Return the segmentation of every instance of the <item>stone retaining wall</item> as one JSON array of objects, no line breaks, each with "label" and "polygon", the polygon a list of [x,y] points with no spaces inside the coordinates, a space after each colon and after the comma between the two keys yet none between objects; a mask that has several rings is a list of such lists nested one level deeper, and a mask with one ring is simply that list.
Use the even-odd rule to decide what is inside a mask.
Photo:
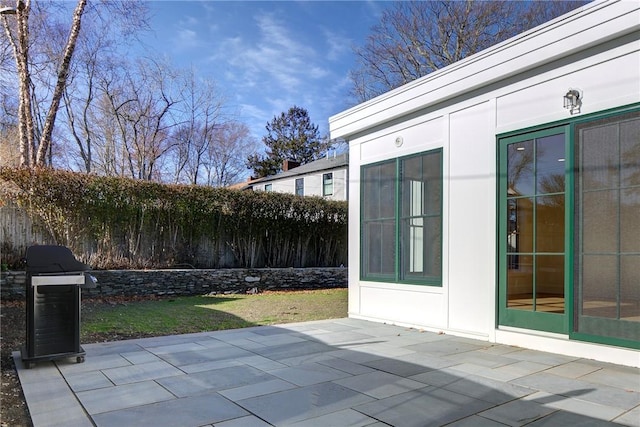
[{"label": "stone retaining wall", "polygon": [[[181,270],[98,270],[90,273],[98,279],[97,288],[81,290],[83,297],[131,296],[153,295],[157,296],[172,295],[195,295],[229,293],[242,293],[269,290],[315,289],[347,287],[347,268],[272,268],[268,269],[229,269],[201,270],[197,269]],[[10,271],[0,273],[0,297],[4,300],[19,300],[25,298],[25,284],[26,276],[24,271]]]}]

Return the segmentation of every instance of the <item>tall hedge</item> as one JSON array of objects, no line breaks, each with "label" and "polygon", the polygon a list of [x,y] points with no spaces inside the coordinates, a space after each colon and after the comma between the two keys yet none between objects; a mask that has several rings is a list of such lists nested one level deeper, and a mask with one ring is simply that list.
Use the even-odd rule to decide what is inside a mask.
[{"label": "tall hedge", "polygon": [[[46,169],[37,170],[0,168],[0,195],[5,202],[21,206],[34,222],[40,224],[53,242],[70,247],[75,254],[96,268],[163,268],[187,265],[200,268],[241,267],[283,267],[338,266],[347,262],[347,203],[327,200],[317,197],[301,197],[282,193],[244,191],[197,186],[174,185]],[[6,247],[23,250],[10,242],[0,242]]]}]

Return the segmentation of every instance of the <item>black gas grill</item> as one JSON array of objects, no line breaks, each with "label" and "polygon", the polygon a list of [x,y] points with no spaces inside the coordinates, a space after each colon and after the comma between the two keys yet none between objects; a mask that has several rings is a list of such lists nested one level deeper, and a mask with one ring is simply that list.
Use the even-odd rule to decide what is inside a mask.
[{"label": "black gas grill", "polygon": [[80,317],[81,287],[95,287],[95,279],[88,272],[89,266],[75,259],[72,253],[67,247],[51,245],[39,245],[26,248],[26,343],[21,352],[21,358],[26,367],[30,368],[34,362],[52,360],[60,358],[76,357],[78,363],[83,362],[85,353],[80,344]]}]

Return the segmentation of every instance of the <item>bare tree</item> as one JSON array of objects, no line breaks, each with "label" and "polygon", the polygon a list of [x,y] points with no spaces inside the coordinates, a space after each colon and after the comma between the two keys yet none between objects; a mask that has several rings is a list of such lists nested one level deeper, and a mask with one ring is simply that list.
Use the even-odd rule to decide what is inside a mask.
[{"label": "bare tree", "polygon": [[72,23],[67,43],[65,46],[61,62],[58,68],[57,78],[49,109],[45,121],[43,130],[38,147],[35,162],[36,166],[45,166],[45,156],[51,143],[51,138],[59,105],[65,88],[71,61],[79,34],[81,26],[81,21],[87,1],[88,0],[79,0],[73,15]]},{"label": "bare tree", "polygon": [[[92,108],[97,96],[96,85],[96,76],[100,71],[100,65],[99,52],[101,48],[102,39],[98,37],[91,40],[83,40],[87,45],[94,42],[93,46],[88,46],[80,52],[80,59],[74,68],[72,76],[63,93],[63,103],[69,131],[78,148],[79,154],[83,164],[83,170],[90,173],[92,168],[93,131],[92,120]],[[84,86],[84,90],[79,89]]]},{"label": "bare tree", "polygon": [[193,69],[182,72],[183,82],[180,93],[180,105],[173,117],[180,123],[173,136],[174,140],[174,182],[186,182],[190,184],[198,184],[203,161],[211,144],[213,129],[221,124],[224,104],[224,99],[217,89],[215,83],[208,79],[198,79]]},{"label": "bare tree", "polygon": [[57,66],[54,88],[38,142],[35,141],[34,122],[32,104],[33,89],[30,69],[31,65],[29,52],[30,42],[30,29],[29,20],[32,8],[30,0],[16,0],[16,14],[17,24],[15,28],[9,24],[7,17],[3,15],[3,25],[8,39],[12,47],[16,61],[19,86],[19,123],[21,166],[44,166],[51,139],[60,101],[62,97],[71,61],[81,26],[82,18],[86,6],[87,0],[79,0],[73,12],[69,33]]},{"label": "bare tree", "polygon": [[2,15],[3,26],[8,40],[12,48],[16,62],[19,86],[19,105],[18,109],[19,131],[19,142],[20,164],[24,166],[30,166],[33,162],[31,155],[33,151],[31,149],[33,142],[33,119],[30,113],[31,107],[31,83],[28,60],[29,56],[29,28],[28,21],[30,10],[30,0],[26,2],[22,1],[17,1],[16,12],[16,25],[11,25],[6,14]]},{"label": "bare tree", "polygon": [[117,125],[117,134],[112,136],[120,154],[113,154],[120,157],[121,164],[118,169],[122,175],[145,180],[160,180],[160,171],[155,169],[157,161],[173,147],[169,134],[170,130],[175,124],[170,118],[173,109],[178,100],[173,91],[177,73],[167,64],[148,59],[140,59],[121,72],[120,78],[115,78],[115,74],[111,74],[100,83],[105,98],[101,105],[106,108],[104,112],[105,116],[113,118],[107,122]]},{"label": "bare tree", "polygon": [[18,139],[18,126],[14,123],[3,121],[0,125],[0,166],[16,167],[19,166],[20,156],[17,145],[15,143]]},{"label": "bare tree", "polygon": [[[120,123],[117,115],[113,114],[113,102],[116,102],[114,97],[100,90],[100,94],[97,99],[95,106],[95,115],[93,119],[93,137],[91,143],[92,150],[91,163],[92,171],[100,175],[109,176],[125,176],[124,162],[121,155],[122,153],[120,141],[121,130]],[[106,88],[111,87],[103,81],[98,84],[105,84]]]},{"label": "bare tree", "polygon": [[247,173],[246,162],[247,155],[254,152],[258,143],[251,135],[248,127],[240,122],[232,121],[223,124],[214,129],[213,136],[207,155],[207,160],[203,164],[206,172],[207,180],[207,184],[213,186],[227,186],[243,179]]},{"label": "bare tree", "polygon": [[[61,102],[68,104],[71,100],[67,95],[77,90],[68,90],[73,69],[74,59],[85,16],[91,15],[91,23],[102,22],[101,29],[90,35],[100,40],[110,40],[115,28],[122,35],[130,36],[146,25],[146,5],[139,2],[103,0],[89,4],[86,0],[78,0],[69,20],[69,7],[66,3],[50,1],[15,0],[16,17],[2,15],[3,29],[16,62],[15,75],[19,83],[18,96],[19,142],[22,166],[40,167],[51,163],[51,147]],[[74,89],[84,86],[78,82]]]},{"label": "bare tree", "polygon": [[115,71],[114,64],[118,63],[118,50],[136,40],[137,34],[147,29],[148,12],[146,4],[142,2],[108,2],[89,9],[86,15],[92,19],[86,19],[76,47],[76,59],[72,64],[63,96],[64,116],[68,137],[73,142],[66,152],[75,166],[86,172],[92,171],[94,145],[99,144],[102,138],[102,133],[109,130],[103,128],[100,133],[96,131],[98,117],[102,118],[98,104],[101,94],[99,82],[106,74]]},{"label": "bare tree", "polygon": [[430,1],[407,1],[395,2],[392,7],[383,12],[380,23],[373,27],[365,45],[355,49],[358,66],[351,72],[352,94],[358,102],[363,102],[389,90],[393,89],[516,35],[582,5],[586,1],[539,1],[527,2],[513,1],[434,0]]}]

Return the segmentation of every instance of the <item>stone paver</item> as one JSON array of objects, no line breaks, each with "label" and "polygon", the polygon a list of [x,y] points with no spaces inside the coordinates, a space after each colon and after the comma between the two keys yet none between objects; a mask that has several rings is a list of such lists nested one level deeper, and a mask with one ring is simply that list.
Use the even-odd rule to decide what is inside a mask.
[{"label": "stone paver", "polygon": [[399,327],[349,319],[323,321],[212,332],[84,345],[86,360],[78,365],[74,359],[40,363],[31,369],[23,368],[18,351],[13,354],[34,426],[78,426],[119,427],[131,425],[175,427],[348,426],[488,426],[589,426],[622,425],[640,427],[640,373],[638,369]]}]

